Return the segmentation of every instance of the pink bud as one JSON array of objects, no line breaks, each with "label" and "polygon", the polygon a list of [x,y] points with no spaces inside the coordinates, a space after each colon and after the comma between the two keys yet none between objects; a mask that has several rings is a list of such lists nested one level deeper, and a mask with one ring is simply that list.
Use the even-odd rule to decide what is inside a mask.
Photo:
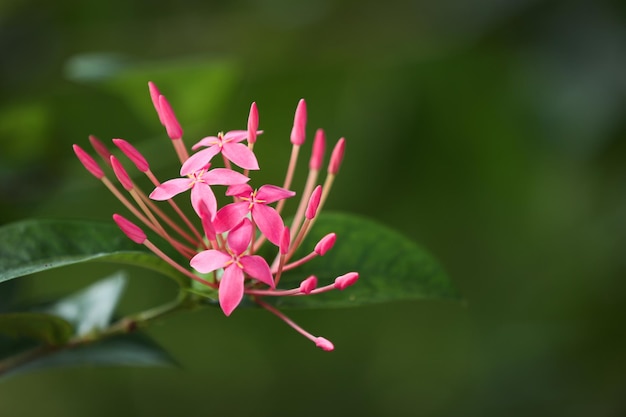
[{"label": "pink bud", "polygon": [[318,129],[315,136],[313,145],[312,152],[309,164],[309,168],[312,170],[319,170],[322,166],[325,149],[325,144],[326,140],[325,133],[322,129]]},{"label": "pink bud", "polygon": [[113,219],[124,234],[136,243],[142,244],[146,241],[147,237],[143,231],[137,226],[125,218],[118,214],[114,214]]},{"label": "pink bud", "polygon": [[134,186],[127,172],[122,165],[118,159],[113,155],[111,155],[110,160],[113,170],[118,180],[127,191],[133,190]]},{"label": "pink bud", "polygon": [[332,174],[336,174],[338,171],[342,162],[345,150],[345,139],[341,138],[337,143],[334,148],[331,157],[328,169],[328,173]]},{"label": "pink bud", "polygon": [[149,165],[145,157],[133,146],[128,142],[123,139],[112,139],[113,143],[134,163],[139,171],[143,172],[147,172],[149,169]]},{"label": "pink bud", "polygon": [[255,143],[257,139],[257,131],[259,123],[259,118],[257,106],[255,102],[253,102],[250,109],[247,128],[248,132],[247,140],[249,144]]},{"label": "pink bud", "polygon": [[105,144],[96,137],[93,135],[89,135],[89,140],[92,146],[97,153],[108,163],[109,163],[109,159],[111,154]]},{"label": "pink bud", "polygon": [[316,346],[324,350],[325,351],[333,351],[334,349],[334,345],[328,340],[322,337],[317,337],[316,339],[315,337],[315,342]]},{"label": "pink bud", "polygon": [[290,140],[295,145],[302,145],[305,140],[307,115],[306,104],[305,100],[301,99],[298,104],[295,114],[293,128],[292,128]]},{"label": "pink bud", "polygon": [[287,254],[289,250],[290,242],[290,232],[289,227],[285,226],[280,237],[279,248],[280,254],[283,255]]},{"label": "pink bud", "polygon": [[148,84],[150,93],[151,99],[160,121],[162,125],[166,125],[165,124],[161,115],[159,100],[159,98],[161,95],[160,91],[158,89],[154,83],[150,81]]},{"label": "pink bud", "polygon": [[337,289],[342,290],[352,285],[358,280],[359,276],[360,275],[356,272],[352,272],[345,274],[336,278],[334,282],[334,288]]},{"label": "pink bud", "polygon": [[336,233],[329,233],[321,239],[315,247],[314,252],[321,256],[322,256],[329,250],[334,246],[336,239]]},{"label": "pink bud", "polygon": [[159,98],[159,102],[160,116],[162,122],[166,128],[168,136],[173,140],[181,139],[183,135],[183,131],[175,115],[171,106],[165,97],[162,94]]},{"label": "pink bud", "polygon": [[319,184],[312,193],[307,206],[305,213],[305,217],[310,220],[314,218],[320,203],[321,197],[322,188]]},{"label": "pink bud", "polygon": [[104,173],[103,171],[94,159],[81,148],[78,145],[74,144],[73,149],[75,153],[79,160],[88,171],[97,178],[100,179],[104,177]]},{"label": "pink bud", "polygon": [[317,287],[318,280],[317,280],[316,276],[313,275],[302,281],[299,288],[300,292],[305,293],[303,294],[308,294]]}]

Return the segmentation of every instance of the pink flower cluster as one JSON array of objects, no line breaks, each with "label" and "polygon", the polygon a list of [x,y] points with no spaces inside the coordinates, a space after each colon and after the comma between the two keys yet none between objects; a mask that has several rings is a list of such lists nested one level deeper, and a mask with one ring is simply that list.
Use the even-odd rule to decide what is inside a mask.
[{"label": "pink flower cluster", "polygon": [[[228,317],[246,296],[325,350],[334,350],[333,344],[325,338],[312,335],[264,300],[264,297],[311,295],[335,289],[342,290],[356,282],[359,273],[350,272],[336,278],[333,284],[318,287],[316,276],[305,277],[297,288],[277,289],[282,274],[326,253],[335,244],[336,236],[331,233],[322,238],[309,254],[299,259],[293,259],[322,207],[338,171],[344,154],[345,141],[342,137],[333,149],[323,187],[316,184],[322,167],[326,140],[323,130],[318,129],[314,140],[308,175],[293,222],[287,227],[281,215],[285,200],[296,195],[290,188],[297,163],[299,151],[305,140],[307,114],[305,100],[300,100],[296,110],[291,136],[292,150],[283,186],[263,185],[255,189],[248,184],[250,171],[259,170],[259,165],[253,148],[262,131],[258,130],[259,118],[256,103],[251,104],[246,130],[236,130],[203,138],[191,148],[195,153],[190,155],[182,140],[183,131],[169,103],[151,81],[148,87],[159,119],[171,140],[181,165],[180,177],[161,182],[153,174],[145,157],[128,142],[122,139],[113,139],[114,144],[156,187],[148,196],[134,182],[118,158],[111,153],[105,144],[93,136],[89,138],[93,148],[112,170],[115,177],[130,199],[110,180],[97,162],[77,144],[73,150],[86,169],[106,186],[142,224],[164,239],[189,262],[188,267],[179,264],[149,240],[141,228],[119,214],[114,214],[113,219],[124,233],[135,242],[144,245],[190,279],[218,291],[219,306]],[[174,200],[175,196],[188,192],[197,219],[189,219]],[[276,256],[271,263],[256,253],[267,242],[277,247]],[[216,186],[226,186],[225,196],[232,197],[232,202],[220,208],[214,192]],[[167,201],[178,219],[173,219],[156,205],[154,201]],[[219,154],[224,167],[212,167]]]}]

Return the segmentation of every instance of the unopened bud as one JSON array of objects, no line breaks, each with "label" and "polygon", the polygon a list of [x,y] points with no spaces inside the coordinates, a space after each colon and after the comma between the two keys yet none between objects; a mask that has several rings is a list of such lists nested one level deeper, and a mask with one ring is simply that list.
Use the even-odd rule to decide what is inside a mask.
[{"label": "unopened bud", "polygon": [[303,144],[305,140],[306,130],[307,114],[306,103],[304,99],[301,99],[298,104],[295,114],[293,127],[291,133],[290,139],[293,144],[298,146]]},{"label": "unopened bud", "polygon": [[105,144],[96,137],[93,135],[89,135],[89,140],[92,146],[97,153],[108,163],[109,163],[109,159],[111,154]]},{"label": "unopened bud", "polygon": [[114,214],[113,217],[114,220],[118,226],[126,236],[136,243],[142,244],[146,241],[147,237],[145,233],[137,226],[122,216],[118,214]]},{"label": "unopened bud", "polygon": [[251,144],[255,143],[257,138],[257,131],[259,123],[259,119],[258,110],[257,106],[255,102],[253,102],[250,109],[247,128],[248,133],[247,134],[247,143]]},{"label": "unopened bud", "polygon": [[126,190],[129,191],[133,189],[134,185],[127,172],[122,165],[118,159],[112,154],[110,158],[111,165],[116,176],[119,181]]},{"label": "unopened bud", "polygon": [[309,163],[309,168],[312,170],[319,170],[322,166],[325,149],[325,141],[326,143],[325,133],[323,129],[318,129],[315,136],[312,150],[311,157]]},{"label": "unopened bud", "polygon": [[352,272],[345,274],[336,278],[334,282],[334,288],[341,290],[342,290],[352,285],[358,280],[359,276],[360,275],[356,272]]},{"label": "unopened bud", "polygon": [[307,206],[305,213],[305,217],[310,220],[314,218],[318,210],[321,198],[322,188],[319,184],[312,193]]},{"label": "unopened bud", "polygon": [[302,281],[299,288],[300,292],[305,293],[303,294],[308,294],[316,288],[317,286],[318,281],[316,276],[313,275]]},{"label": "unopened bud", "polygon": [[159,107],[161,120],[166,128],[168,136],[173,140],[181,139],[183,135],[183,131],[175,115],[171,106],[165,97],[162,94],[159,98]]},{"label": "unopened bud", "polygon": [[338,171],[342,162],[345,150],[345,139],[341,138],[334,147],[329,164],[328,173],[333,174],[337,174]]},{"label": "unopened bud", "polygon": [[328,340],[322,337],[316,337],[315,342],[316,346],[324,350],[325,351],[333,351],[334,349],[334,345]]},{"label": "unopened bud", "polygon": [[104,172],[93,158],[81,148],[78,145],[74,144],[73,149],[75,153],[79,160],[88,171],[97,178],[100,179],[104,177]]},{"label": "unopened bud", "polygon": [[314,252],[321,256],[322,256],[334,246],[336,239],[336,233],[329,233],[320,240],[314,248]]},{"label": "unopened bud", "polygon": [[143,172],[147,172],[149,169],[149,165],[145,157],[133,146],[128,142],[123,139],[112,139],[113,143],[133,162],[139,171]]}]

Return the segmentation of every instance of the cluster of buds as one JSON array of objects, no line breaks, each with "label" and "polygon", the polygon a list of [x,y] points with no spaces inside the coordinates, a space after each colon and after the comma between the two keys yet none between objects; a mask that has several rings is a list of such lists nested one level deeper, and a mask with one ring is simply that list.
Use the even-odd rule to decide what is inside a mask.
[{"label": "cluster of buds", "polygon": [[[281,274],[326,253],[334,245],[336,238],[334,232],[324,236],[309,254],[299,259],[293,259],[324,204],[342,160],[346,141],[342,137],[333,149],[323,187],[316,184],[323,164],[326,138],[323,129],[317,130],[309,163],[309,171],[296,212],[290,225],[286,226],[281,214],[286,199],[293,197],[297,194],[290,190],[301,147],[305,141],[307,112],[305,100],[298,102],[291,134],[292,151],[283,186],[265,185],[255,189],[248,184],[250,171],[259,170],[259,165],[253,150],[258,136],[264,132],[258,130],[259,120],[257,105],[252,102],[246,130],[235,130],[203,138],[191,148],[194,152],[191,156],[183,142],[183,131],[169,103],[151,81],[149,87],[153,103],[161,123],[165,128],[181,164],[180,177],[160,182],[153,173],[146,159],[133,145],[122,139],[112,139],[113,144],[155,185],[149,196],[138,187],[117,157],[110,152],[106,145],[94,136],[89,138],[93,148],[111,169],[115,177],[126,193],[107,177],[98,163],[78,145],[73,146],[75,154],[87,170],[102,182],[139,222],[169,243],[189,264],[181,265],[153,243],[139,226],[119,214],[113,214],[114,221],[131,240],[146,247],[190,279],[217,292],[220,306],[225,315],[229,316],[246,296],[325,350],[334,350],[333,344],[325,338],[312,335],[264,300],[264,297],[313,295],[335,289],[342,290],[357,281],[358,273],[350,272],[336,278],[332,284],[319,287],[315,276],[306,277],[297,288],[278,288]],[[190,219],[173,199],[177,195],[188,191],[196,218]],[[213,190],[215,186],[226,186],[225,196],[232,198],[232,202],[220,208]],[[257,254],[263,244],[276,246],[276,256],[271,263]],[[154,201],[167,201],[179,220],[175,220],[156,205]],[[214,159],[219,153],[224,167],[213,167]]]}]

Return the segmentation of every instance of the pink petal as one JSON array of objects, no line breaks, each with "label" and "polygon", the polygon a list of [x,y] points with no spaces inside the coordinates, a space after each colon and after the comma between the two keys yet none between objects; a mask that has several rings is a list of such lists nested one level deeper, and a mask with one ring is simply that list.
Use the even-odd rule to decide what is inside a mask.
[{"label": "pink petal", "polygon": [[251,179],[240,173],[230,169],[224,168],[215,168],[203,174],[202,180],[211,185],[229,185],[242,184],[247,182]]},{"label": "pink petal", "polygon": [[249,212],[249,203],[246,202],[230,203],[217,211],[213,225],[216,233],[222,233],[230,230],[240,223]]},{"label": "pink petal", "polygon": [[165,182],[156,187],[152,192],[149,197],[154,200],[161,201],[167,200],[178,194],[183,192],[189,189],[192,184],[192,180],[188,178],[175,178],[177,179],[172,179]]},{"label": "pink petal", "polygon": [[234,254],[240,255],[246,251],[250,243],[252,238],[253,228],[252,224],[250,220],[245,217],[236,227],[232,229],[228,235],[227,240],[228,246]]},{"label": "pink petal", "polygon": [[242,141],[246,138],[248,133],[247,130],[233,130],[228,132],[223,135],[223,142],[226,143],[237,143]]},{"label": "pink petal", "polygon": [[247,146],[240,143],[234,143],[224,143],[222,150],[223,155],[228,159],[234,163],[242,168],[250,170],[258,170],[259,168],[257,160],[254,154]]},{"label": "pink petal", "polygon": [[210,186],[206,184],[202,183],[196,183],[193,187],[191,191],[191,202],[194,209],[196,213],[200,216],[202,211],[201,210],[202,204],[205,204],[209,212],[212,220],[213,219],[217,210],[217,202],[214,194]]},{"label": "pink petal", "polygon": [[195,150],[201,147],[208,147],[216,145],[219,143],[219,139],[215,136],[207,136],[209,137],[205,137],[192,146],[192,150]]},{"label": "pink petal", "polygon": [[180,176],[186,176],[188,175],[206,168],[210,161],[221,149],[217,146],[213,146],[202,150],[194,154],[187,159],[183,164],[180,171]]},{"label": "pink petal", "polygon": [[295,192],[273,185],[262,185],[259,189],[256,195],[256,198],[265,202],[265,204],[269,204],[281,200],[295,196]]},{"label": "pink petal", "polygon": [[224,267],[232,258],[231,256],[221,251],[210,249],[201,252],[195,255],[190,261],[191,267],[202,273],[208,273]]},{"label": "pink petal", "polygon": [[244,256],[240,258],[240,262],[243,266],[243,270],[249,275],[257,280],[266,284],[275,289],[275,284],[273,280],[270,268],[266,261],[263,257],[256,255],[252,255],[250,256]]},{"label": "pink petal", "polygon": [[265,205],[255,204],[252,209],[252,216],[256,224],[266,238],[271,242],[279,247],[281,235],[284,225],[282,219],[275,209]]},{"label": "pink petal", "polygon": [[282,231],[280,240],[279,245],[279,250],[281,255],[285,255],[288,253],[290,246],[291,239],[289,227],[285,226]]},{"label": "pink petal", "polygon": [[242,270],[234,264],[233,264],[226,268],[220,282],[219,291],[219,298],[220,306],[226,316],[229,316],[238,305],[243,297],[244,289],[244,275]]},{"label": "pink petal", "polygon": [[216,239],[216,235],[215,228],[212,222],[212,215],[205,203],[201,203],[199,211],[200,211],[200,215],[201,221],[205,235],[208,240],[213,241]]},{"label": "pink petal", "polygon": [[228,196],[246,197],[250,197],[251,194],[253,190],[251,186],[247,184],[236,184],[228,187],[228,188],[225,195]]}]

